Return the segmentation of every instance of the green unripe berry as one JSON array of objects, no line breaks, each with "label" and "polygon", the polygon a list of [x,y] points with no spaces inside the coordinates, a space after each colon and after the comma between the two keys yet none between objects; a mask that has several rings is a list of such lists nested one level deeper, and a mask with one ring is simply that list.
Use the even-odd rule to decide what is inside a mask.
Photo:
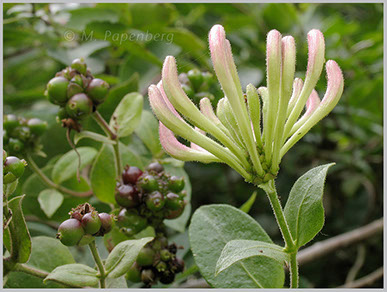
[{"label": "green unripe berry", "polygon": [[83,93],[83,91],[84,91],[82,87],[75,83],[71,83],[71,81],[67,88],[67,97],[70,98],[74,96],[74,95],[79,93]]},{"label": "green unripe berry", "polygon": [[121,228],[131,228],[134,233],[135,234],[139,232],[147,227],[147,219],[137,214],[135,210],[131,210],[129,211],[125,209],[122,209],[118,215],[117,218],[117,225]]},{"label": "green unripe berry", "polygon": [[141,271],[139,267],[135,262],[128,271],[125,276],[126,279],[134,283],[138,283],[141,282]]},{"label": "green unripe berry", "polygon": [[140,200],[139,195],[137,191],[132,185],[127,185],[123,184],[118,187],[116,192],[115,195],[115,199],[118,204],[119,205],[126,208],[132,208],[137,206],[140,204]]},{"label": "green unripe berry", "polygon": [[184,202],[180,197],[180,196],[174,193],[168,193],[166,196],[166,207],[171,210],[178,210],[183,207],[184,207]]},{"label": "green unripe berry", "polygon": [[47,129],[47,122],[41,120],[37,118],[33,118],[29,120],[28,119],[27,125],[32,133],[38,136],[41,136]]},{"label": "green unripe berry", "polygon": [[31,137],[31,132],[30,128],[25,126],[20,126],[22,127],[17,127],[13,130],[12,135],[14,137],[20,140],[25,142],[26,141]]},{"label": "green unripe berry", "polygon": [[187,76],[191,83],[194,90],[196,91],[199,89],[203,82],[203,77],[201,71],[197,69],[193,69],[189,71],[188,70]]},{"label": "green unripe berry", "polygon": [[82,93],[79,93],[70,98],[66,105],[66,110],[69,116],[76,119],[81,119],[87,116],[92,113],[93,105],[91,100],[86,94]]},{"label": "green unripe berry", "polygon": [[9,114],[4,116],[3,127],[3,128],[9,132],[11,131],[18,126],[19,126],[19,121],[16,116],[12,114]]},{"label": "green unripe berry", "polygon": [[87,93],[88,95],[92,100],[95,104],[99,104],[103,102],[105,99],[108,93],[109,89],[109,84],[105,81],[101,79],[97,78],[94,78],[89,84],[87,88]]},{"label": "green unripe berry", "polygon": [[93,235],[91,234],[93,234],[97,233],[100,229],[102,224],[97,212],[91,212],[84,215],[81,222],[82,226],[84,229],[85,233]]},{"label": "green unripe berry", "polygon": [[180,209],[176,210],[168,210],[165,215],[165,218],[168,219],[174,219],[180,216],[183,212],[185,207],[185,202],[184,204]]},{"label": "green unripe berry", "polygon": [[158,272],[163,272],[167,270],[167,264],[164,262],[163,261],[159,262],[156,266],[157,267],[155,267]]},{"label": "green unripe berry", "polygon": [[110,232],[114,225],[114,220],[112,215],[105,213],[101,213],[98,215],[101,221],[101,226],[100,231],[101,235],[103,235],[109,232]]},{"label": "green unripe berry", "polygon": [[3,169],[4,173],[11,173],[17,178],[21,177],[23,175],[25,167],[25,162],[14,156],[8,156],[5,160],[3,165],[4,165]]},{"label": "green unripe berry", "polygon": [[160,210],[164,207],[165,203],[164,197],[163,194],[158,191],[155,191],[147,195],[146,200],[146,206],[152,211],[156,212]]},{"label": "green unripe berry", "polygon": [[160,259],[163,261],[167,261],[171,260],[172,256],[170,252],[166,249],[164,249],[160,251]]},{"label": "green unripe berry", "polygon": [[58,229],[57,237],[62,243],[63,244],[67,246],[73,246],[78,244],[84,235],[85,233],[83,228],[82,227],[81,222],[76,219],[68,219],[61,224]]},{"label": "green unripe berry", "polygon": [[68,100],[67,93],[67,88],[69,84],[69,82],[66,78],[59,76],[55,77],[48,82],[47,87],[47,94],[49,99],[51,103],[59,105],[64,105],[67,101]]},{"label": "green unripe berry", "polygon": [[9,184],[17,180],[18,178],[14,175],[11,173],[7,173],[7,174],[3,176],[3,184]]},{"label": "green unripe berry", "polygon": [[76,75],[70,80],[72,84],[73,83],[74,83],[78,85],[82,88],[84,87],[83,84],[83,79],[81,75]]},{"label": "green unripe berry", "polygon": [[137,257],[136,261],[139,266],[151,266],[153,263],[155,255],[155,251],[152,248],[148,247],[143,247],[140,251]]},{"label": "green unripe berry", "polygon": [[168,181],[168,189],[176,193],[178,193],[184,189],[185,183],[184,179],[183,177],[171,176]]},{"label": "green unripe berry", "polygon": [[71,65],[71,68],[74,69],[80,73],[84,75],[86,75],[87,70],[87,66],[83,58],[76,58],[78,59],[74,59]]},{"label": "green unripe berry", "polygon": [[149,192],[155,191],[159,188],[157,179],[151,175],[147,175],[140,177],[140,178],[137,184],[143,190]]},{"label": "green unripe berry", "polygon": [[156,237],[152,243],[152,245],[153,249],[157,250],[161,250],[162,248],[166,248],[168,245],[168,241],[166,237],[162,236],[160,237]]},{"label": "green unripe berry", "polygon": [[24,143],[19,140],[20,139],[10,138],[8,144],[9,150],[13,153],[19,153],[23,151],[24,149]]}]

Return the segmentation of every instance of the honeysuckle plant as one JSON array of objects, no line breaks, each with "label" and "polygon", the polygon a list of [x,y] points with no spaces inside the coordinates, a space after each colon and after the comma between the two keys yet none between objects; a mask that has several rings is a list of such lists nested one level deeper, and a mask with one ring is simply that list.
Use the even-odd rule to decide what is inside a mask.
[{"label": "honeysuckle plant", "polygon": [[[282,158],[311,128],[332,111],[343,93],[344,79],[340,68],[334,60],[325,61],[325,46],[323,34],[319,30],[313,29],[308,34],[308,61],[305,79],[295,78],[296,64],[296,48],[293,36],[283,36],[276,30],[270,31],[267,36],[266,61],[267,85],[257,88],[250,84],[243,90],[233,58],[230,43],[226,38],[224,28],[220,25],[214,25],[209,34],[209,44],[213,66],[224,95],[214,110],[209,99],[205,97],[201,99],[199,109],[186,95],[179,82],[175,58],[171,56],[166,57],[162,70],[162,79],[158,84],[149,86],[149,100],[154,113],[159,120],[159,132],[161,145],[168,154],[177,159],[185,161],[196,161],[204,163],[225,163],[237,171],[246,181],[263,189],[268,196],[285,243],[284,247],[275,246],[270,239],[250,240],[230,240],[224,247],[214,268],[202,267],[201,272],[210,284],[214,284],[218,275],[232,266],[249,258],[263,256],[281,264],[285,263],[290,266],[291,287],[298,287],[298,269],[296,256],[299,248],[311,240],[321,230],[324,220],[323,209],[321,200],[326,173],[331,164],[321,166],[313,169],[299,179],[294,185],[284,210],[277,194],[274,181],[277,176]],[[191,245],[197,264],[201,269],[200,254],[201,247],[196,246],[194,230],[199,228],[200,224],[195,212],[190,228]],[[315,88],[325,66],[327,77],[327,89],[321,100]],[[176,137],[184,138],[190,145],[182,144]],[[258,287],[266,286],[255,281]]]}]

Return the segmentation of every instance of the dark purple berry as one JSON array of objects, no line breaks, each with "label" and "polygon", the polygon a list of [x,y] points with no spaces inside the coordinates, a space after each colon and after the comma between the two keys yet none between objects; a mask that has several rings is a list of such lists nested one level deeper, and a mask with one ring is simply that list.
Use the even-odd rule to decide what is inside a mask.
[{"label": "dark purple berry", "polygon": [[173,282],[175,278],[175,274],[169,271],[167,271],[163,273],[162,274],[160,278],[160,282],[163,284],[169,284]]},{"label": "dark purple berry", "polygon": [[185,264],[183,260],[178,258],[174,258],[176,259],[173,259],[172,264],[174,267],[175,272],[178,273],[183,272],[184,270]]},{"label": "dark purple berry", "polygon": [[138,168],[134,166],[126,166],[122,174],[122,177],[124,184],[136,184],[136,183],[138,179],[142,174],[143,172]]}]

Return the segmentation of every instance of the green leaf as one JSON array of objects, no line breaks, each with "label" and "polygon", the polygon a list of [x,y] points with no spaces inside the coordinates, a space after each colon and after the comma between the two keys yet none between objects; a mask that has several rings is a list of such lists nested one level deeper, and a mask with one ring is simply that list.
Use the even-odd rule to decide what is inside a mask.
[{"label": "green leaf", "polygon": [[[52,178],[55,183],[61,183],[67,180],[76,175],[78,166],[78,157],[75,151],[71,150],[62,156],[55,164],[52,173]],[[90,163],[94,158],[97,152],[94,148],[88,147],[78,147],[77,150],[81,158],[81,169]]]},{"label": "green leaf", "polygon": [[272,243],[270,238],[259,224],[252,218],[242,211],[234,207],[227,205],[209,205],[198,208],[192,217],[189,229],[189,233],[191,248],[196,263],[200,270],[201,274],[211,286],[218,288],[255,288],[260,287],[269,288],[278,288],[283,286],[284,280],[284,270],[282,264],[265,257],[256,257],[245,259],[233,265],[215,278],[216,263],[223,249],[230,240],[251,240]]},{"label": "green leaf", "polygon": [[256,199],[257,192],[255,191],[254,191],[250,198],[240,207],[240,211],[241,210],[246,213],[248,213],[253,205]]},{"label": "green leaf", "polygon": [[284,211],[292,236],[295,241],[298,248],[311,241],[322,228],[324,224],[324,210],[322,202],[323,190],[328,169],[335,164],[334,163],[330,163],[312,169],[303,175],[296,181],[291,190]]},{"label": "green leaf", "polygon": [[82,131],[80,132],[76,132],[74,136],[74,144],[77,144],[81,139],[88,138],[93,140],[99,142],[110,144],[116,144],[116,142],[103,135],[99,134],[89,131]]},{"label": "green leaf", "polygon": [[128,136],[132,133],[139,123],[141,119],[141,115],[143,104],[143,98],[141,94],[137,93],[130,93],[125,95],[115,110],[111,118],[110,123],[110,127],[116,129],[117,134],[119,137],[123,137]]},{"label": "green leaf", "polygon": [[284,264],[284,262],[289,261],[289,255],[283,251],[282,247],[277,245],[265,242],[260,241],[244,240],[232,240],[227,243],[222,252],[217,262],[216,267],[216,275],[229,268],[233,265],[245,259],[253,257],[266,257],[274,260],[279,262],[280,264]]},{"label": "green leaf", "polygon": [[29,259],[31,252],[31,240],[30,236],[25,220],[22,209],[22,203],[25,195],[14,198],[8,202],[8,206],[12,213],[12,218],[8,226],[10,234],[11,244],[11,261],[19,263],[26,263]]},{"label": "green leaf", "polygon": [[90,177],[91,185],[93,192],[96,197],[103,202],[108,203],[115,203],[114,195],[115,191],[116,183],[115,179],[116,177],[116,169],[113,150],[111,145],[104,144],[99,151],[94,162],[92,166]]},{"label": "green leaf", "polygon": [[6,197],[8,197],[13,194],[13,193],[16,189],[18,184],[18,179],[13,182],[8,184],[3,184],[3,192]]},{"label": "green leaf", "polygon": [[97,276],[98,272],[94,269],[88,266],[81,264],[66,264],[68,265],[63,265],[56,268],[45,278],[43,282],[45,283],[49,280],[51,280],[68,285],[72,287],[80,287],[80,288],[89,286],[93,287],[98,285],[99,280]]},{"label": "green leaf", "polygon": [[176,167],[171,164],[163,164],[165,172],[175,176],[184,177],[185,183],[184,189],[188,195],[183,199],[187,201],[187,203],[183,212],[178,218],[174,219],[170,219],[164,220],[165,225],[179,232],[184,232],[186,228],[187,223],[191,214],[191,197],[192,189],[188,174],[185,171],[183,167]]},{"label": "green leaf", "polygon": [[141,239],[135,240],[129,240],[119,243],[111,252],[106,260],[105,266],[106,272],[110,278],[117,278],[125,274],[128,270],[133,264],[136,259],[138,254],[143,247],[154,238],[150,237],[146,237]]},{"label": "green leaf", "polygon": [[39,193],[38,200],[41,208],[47,216],[49,218],[53,217],[52,216],[61,205],[63,201],[63,196],[61,193],[54,189],[47,189]]},{"label": "green leaf", "polygon": [[[68,248],[62,244],[59,240],[50,237],[42,236],[32,237],[32,250],[30,259],[27,265],[47,272],[50,272],[59,266],[75,263],[74,259]],[[50,281],[43,285],[43,279],[21,272],[11,272],[8,276],[6,287],[13,288],[63,288],[63,286]]]},{"label": "green leaf", "polygon": [[150,151],[154,155],[152,156],[158,157],[163,151],[159,140],[158,127],[158,121],[151,112],[147,110],[143,110],[141,117],[141,120],[139,124],[135,129],[135,133],[142,141]]}]

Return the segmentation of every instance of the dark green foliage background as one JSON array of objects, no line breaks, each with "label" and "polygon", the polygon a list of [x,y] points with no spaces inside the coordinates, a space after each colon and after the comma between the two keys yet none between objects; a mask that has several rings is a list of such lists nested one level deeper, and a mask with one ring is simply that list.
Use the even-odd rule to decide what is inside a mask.
[{"label": "dark green foliage background", "polygon": [[[3,98],[4,112],[45,119],[49,124],[49,129],[43,138],[44,150],[49,158],[37,160],[41,167],[54,157],[71,149],[65,141],[65,132],[55,121],[57,108],[46,101],[43,94],[47,80],[77,57],[85,57],[94,74],[108,81],[117,92],[139,91],[146,95],[147,85],[158,82],[161,65],[165,56],[174,55],[177,59],[179,71],[184,73],[193,68],[212,72],[206,35],[213,24],[219,23],[224,26],[232,46],[235,60],[244,86],[250,82],[257,86],[265,85],[265,36],[270,29],[277,29],[284,35],[294,35],[297,46],[297,76],[304,77],[307,61],[306,33],[313,28],[321,29],[326,39],[326,59],[335,59],[344,71],[345,85],[343,97],[332,113],[321,122],[284,157],[277,183],[283,204],[291,187],[297,178],[312,167],[331,162],[338,163],[329,171],[324,199],[326,224],[315,240],[323,240],[363,225],[383,215],[382,167],[383,159],[383,5],[379,4],[241,4],[12,4],[4,4],[4,93]],[[243,182],[240,176],[229,168],[218,164],[205,165],[187,162],[186,167],[193,186],[192,205],[194,210],[202,204],[225,203],[238,207],[244,203],[254,191],[254,187]],[[334,287],[342,284],[358,253],[355,245],[301,267],[301,286],[306,287]],[[259,221],[276,243],[282,242],[267,200],[261,190],[250,214]],[[364,276],[382,265],[383,243],[380,235],[363,242],[367,249],[365,263],[358,276]],[[165,34],[165,39],[119,41],[122,33],[133,34]],[[43,224],[31,223],[33,235],[52,233]],[[324,73],[316,89],[322,98],[326,85]],[[112,102],[101,111],[104,116],[110,115],[116,103]],[[84,139],[79,145],[98,146]],[[96,127],[90,122],[86,122],[89,129]],[[21,184],[31,173],[26,171]],[[382,287],[381,279],[373,287]]]}]

